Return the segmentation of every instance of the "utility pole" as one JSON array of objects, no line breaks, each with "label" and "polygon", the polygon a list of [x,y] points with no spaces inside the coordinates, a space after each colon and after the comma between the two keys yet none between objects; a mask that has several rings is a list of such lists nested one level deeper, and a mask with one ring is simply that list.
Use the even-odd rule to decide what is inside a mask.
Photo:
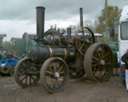
[{"label": "utility pole", "polygon": [[104,10],[105,22],[104,21],[105,25],[105,35],[109,38],[110,38],[109,29],[107,24],[108,18],[107,19],[108,15],[108,0],[105,0],[104,4],[105,2],[104,6]]},{"label": "utility pole", "polygon": [[105,0],[105,26],[107,31],[107,15],[108,9],[107,11],[108,4],[108,0]]},{"label": "utility pole", "polygon": [[108,0],[105,0],[105,9],[108,5]]}]

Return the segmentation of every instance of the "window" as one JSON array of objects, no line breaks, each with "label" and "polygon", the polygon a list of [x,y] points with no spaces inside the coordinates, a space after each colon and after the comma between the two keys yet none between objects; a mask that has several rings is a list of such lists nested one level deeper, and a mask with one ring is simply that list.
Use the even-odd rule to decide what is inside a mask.
[{"label": "window", "polygon": [[128,22],[123,22],[120,27],[122,27],[120,29],[121,39],[124,40],[128,40]]}]

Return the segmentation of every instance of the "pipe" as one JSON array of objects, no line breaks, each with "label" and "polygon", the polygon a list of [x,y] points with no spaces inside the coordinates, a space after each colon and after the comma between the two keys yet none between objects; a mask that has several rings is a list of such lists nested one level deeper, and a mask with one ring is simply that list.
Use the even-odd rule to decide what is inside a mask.
[{"label": "pipe", "polygon": [[83,18],[83,8],[80,8],[80,28],[83,35],[84,35],[84,31]]},{"label": "pipe", "polygon": [[37,36],[38,40],[42,40],[42,39],[44,35],[44,30],[45,16],[45,7],[39,6],[37,7],[36,8],[36,14],[37,18],[36,16],[37,24]]}]

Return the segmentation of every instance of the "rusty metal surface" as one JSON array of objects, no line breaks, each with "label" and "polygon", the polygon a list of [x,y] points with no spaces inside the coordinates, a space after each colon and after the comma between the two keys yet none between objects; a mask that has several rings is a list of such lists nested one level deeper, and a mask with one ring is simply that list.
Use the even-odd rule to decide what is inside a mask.
[{"label": "rusty metal surface", "polygon": [[[89,58],[94,56],[93,51],[94,53],[96,49],[97,51],[97,47],[91,48],[91,51],[89,51],[88,50],[89,46],[90,46],[95,43],[95,41],[94,34],[90,28],[86,27],[84,27],[83,20],[83,8],[80,8],[80,35],[78,32],[78,35],[71,35],[72,32],[70,27],[67,31],[66,34],[67,34],[66,36],[58,30],[55,28],[51,28],[47,31],[44,34],[44,24],[45,8],[43,7],[37,7],[37,37],[39,41],[39,46],[30,51],[28,52],[30,52],[27,56],[38,65],[46,66],[47,67],[42,67],[41,70],[48,70],[48,66],[52,64],[53,62],[51,61],[45,65],[44,65],[45,63],[44,62],[54,57],[58,57],[63,60],[65,61],[65,62],[68,66],[70,73],[71,74],[76,78],[80,78],[84,76],[84,74],[86,74],[92,76],[93,78],[96,76],[94,76],[92,71],[87,71],[90,70],[92,70],[92,65],[91,60],[89,63]],[[44,71],[39,74],[43,74],[43,77],[47,76],[46,75],[44,72]],[[17,67],[16,74],[19,73],[20,69],[18,68]],[[84,70],[84,64],[86,64],[86,69],[89,68],[87,69],[89,70]],[[86,55],[86,52],[88,56],[87,58],[84,58],[84,55]],[[43,84],[46,85],[45,81],[47,81],[44,78]],[[23,71],[26,73],[29,68]],[[47,87],[47,91],[51,90],[49,89],[51,88]],[[59,68],[56,71],[58,76],[58,74]],[[101,60],[101,61],[104,65],[104,61]],[[17,80],[19,76],[16,76],[16,78]],[[91,52],[93,53],[90,54],[90,52]],[[88,54],[87,51],[89,52]],[[111,51],[110,49],[109,51]],[[30,57],[29,55],[30,53]],[[74,74],[75,72],[75,76]],[[35,59],[37,60],[34,60]],[[85,62],[86,60],[86,63]]]}]

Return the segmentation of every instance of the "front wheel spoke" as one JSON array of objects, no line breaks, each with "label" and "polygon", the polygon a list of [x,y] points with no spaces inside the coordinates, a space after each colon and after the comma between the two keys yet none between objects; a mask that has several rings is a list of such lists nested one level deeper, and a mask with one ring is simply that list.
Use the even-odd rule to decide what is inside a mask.
[{"label": "front wheel spoke", "polygon": [[52,81],[51,85],[49,86],[52,86],[53,89],[55,85],[55,79],[51,79]]},{"label": "front wheel spoke", "polygon": [[96,78],[98,76],[100,72],[99,71],[95,71],[94,74]]},{"label": "front wheel spoke", "polygon": [[102,56],[101,52],[98,52],[98,56],[101,60]]},{"label": "front wheel spoke", "polygon": [[66,73],[63,71],[62,71],[58,74],[63,75]]},{"label": "front wheel spoke", "polygon": [[62,83],[64,80],[64,76],[62,76],[57,79]]},{"label": "front wheel spoke", "polygon": [[45,73],[48,75],[52,75],[53,77],[54,73],[47,70]]},{"label": "front wheel spoke", "polygon": [[96,57],[94,56],[93,55],[93,60],[97,62],[98,61],[100,60]]},{"label": "front wheel spoke", "polygon": [[50,72],[54,72],[54,70],[53,66],[49,66],[48,68]]},{"label": "front wheel spoke", "polygon": [[101,52],[101,58],[104,59],[104,54],[105,53]]},{"label": "front wheel spoke", "polygon": [[52,88],[58,88],[60,85],[59,81],[60,82],[61,81],[60,78],[56,79],[57,78],[48,78],[47,76],[47,85]]},{"label": "front wheel spoke", "polygon": [[99,64],[97,63],[92,63],[92,67],[95,68],[99,66]]},{"label": "front wheel spoke", "polygon": [[61,72],[63,70],[64,66],[65,65],[61,65],[58,71],[59,72]]},{"label": "front wheel spoke", "polygon": [[96,67],[94,67],[92,68],[93,72],[96,72],[98,68]]},{"label": "front wheel spoke", "polygon": [[60,78],[56,79],[56,83],[59,88],[63,83],[64,78],[62,77],[58,77]]},{"label": "front wheel spoke", "polygon": [[53,64],[53,66],[52,66],[54,71],[55,73],[57,69],[55,64]]},{"label": "front wheel spoke", "polygon": [[54,84],[54,87],[57,88],[59,87],[59,82],[57,78]]}]

